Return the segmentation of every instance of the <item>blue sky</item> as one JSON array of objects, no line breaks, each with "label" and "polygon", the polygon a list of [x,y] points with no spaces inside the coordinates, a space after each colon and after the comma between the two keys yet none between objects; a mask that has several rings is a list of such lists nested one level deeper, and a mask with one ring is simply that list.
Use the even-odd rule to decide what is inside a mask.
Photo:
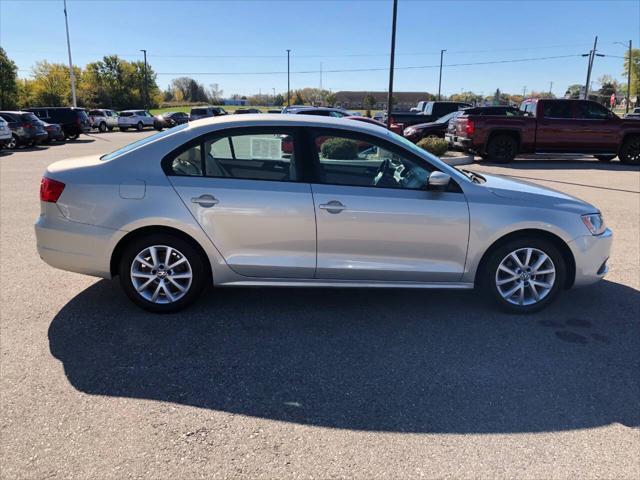
[{"label": "blue sky", "polygon": [[[74,64],[82,66],[107,54],[118,54],[127,60],[142,59],[140,49],[148,49],[148,61],[158,74],[158,85],[164,89],[172,78],[186,74],[207,85],[217,82],[227,95],[286,91],[286,73],[251,75],[239,72],[286,72],[286,48],[291,49],[292,88],[320,85],[320,63],[323,69],[323,87],[333,90],[387,90],[391,15],[391,0],[349,1],[223,1],[67,0]],[[589,51],[595,35],[599,35],[599,50],[610,56],[595,59],[593,79],[607,73],[622,79],[622,57],[626,50],[615,41],[640,43],[640,1],[419,1],[399,0],[395,90],[437,92],[439,49],[446,49],[443,74],[443,94],[470,90],[489,95],[497,88],[512,93],[534,90],[548,90],[552,80],[555,95],[562,95],[569,84],[585,82],[587,60],[581,56],[486,65],[450,66],[445,65],[576,55]],[[35,61],[67,62],[62,0],[33,1],[0,0],[0,44],[18,65],[20,77],[28,77]],[[331,72],[357,69],[382,69],[369,71]],[[430,68],[400,68],[434,66]]]}]

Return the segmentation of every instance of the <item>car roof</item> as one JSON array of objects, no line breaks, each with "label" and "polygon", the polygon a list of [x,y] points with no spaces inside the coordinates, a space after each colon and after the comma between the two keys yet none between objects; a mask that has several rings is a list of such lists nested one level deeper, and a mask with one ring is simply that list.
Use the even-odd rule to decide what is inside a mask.
[{"label": "car roof", "polygon": [[381,132],[389,136],[390,132],[380,126],[365,122],[339,118],[316,116],[272,114],[266,113],[259,114],[231,115],[205,118],[196,120],[189,123],[189,129],[200,130],[210,130],[206,127],[216,126],[220,128],[236,128],[256,126],[275,126],[294,127],[298,126],[311,127],[320,127],[352,130],[364,133],[375,133],[379,136]]}]

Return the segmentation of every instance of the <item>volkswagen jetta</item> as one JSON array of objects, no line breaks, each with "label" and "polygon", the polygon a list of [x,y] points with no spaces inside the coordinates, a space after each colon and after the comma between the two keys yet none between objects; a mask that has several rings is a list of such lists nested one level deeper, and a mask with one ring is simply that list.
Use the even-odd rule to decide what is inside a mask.
[{"label": "volkswagen jetta", "polygon": [[118,276],[125,292],[137,305],[155,312],[178,311],[194,301],[207,284],[217,287],[234,286],[376,287],[482,289],[500,305],[515,312],[535,312],[552,301],[562,289],[596,282],[606,274],[612,236],[597,208],[565,194],[525,182],[452,168],[407,140],[380,127],[350,120],[308,116],[263,114],[209,118],[181,125],[148,137],[106,155],[66,160],[49,165],[41,182],[41,214],[35,225],[39,255],[50,265],[62,269],[107,278]]}]

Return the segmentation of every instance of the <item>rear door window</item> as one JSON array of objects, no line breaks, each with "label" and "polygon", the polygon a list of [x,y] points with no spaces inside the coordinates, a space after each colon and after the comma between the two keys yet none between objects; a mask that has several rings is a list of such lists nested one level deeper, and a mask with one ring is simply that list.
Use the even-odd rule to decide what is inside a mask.
[{"label": "rear door window", "polygon": [[570,102],[548,102],[543,105],[543,117],[548,118],[567,119],[572,118],[572,110]]}]

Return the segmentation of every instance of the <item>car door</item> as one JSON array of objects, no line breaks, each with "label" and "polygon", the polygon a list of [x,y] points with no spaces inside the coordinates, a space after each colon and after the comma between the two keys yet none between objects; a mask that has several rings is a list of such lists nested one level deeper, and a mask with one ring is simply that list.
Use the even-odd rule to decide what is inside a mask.
[{"label": "car door", "polygon": [[536,114],[537,122],[535,144],[535,148],[536,152],[564,152],[569,153],[579,151],[578,131],[576,133],[573,116],[572,102],[564,101],[544,101],[538,103]]},{"label": "car door", "polygon": [[317,233],[317,261],[316,278],[327,279],[374,281],[458,282],[464,270],[469,230],[469,216],[466,198],[454,181],[447,191],[430,191],[425,189],[427,179],[434,167],[423,159],[403,148],[377,137],[337,130],[317,129],[312,132],[308,145],[315,155],[315,180],[311,185],[316,213]]},{"label": "car door", "polygon": [[574,140],[577,144],[578,151],[590,153],[596,153],[600,152],[609,153],[616,153],[618,149],[620,126],[620,118],[615,115],[606,108],[595,102],[589,101],[580,101],[575,103],[574,119],[573,122]]},{"label": "car door", "polygon": [[163,167],[175,189],[232,270],[241,275],[252,277],[281,278],[313,278],[316,265],[316,226],[310,184],[300,181],[300,164],[295,129],[272,127],[253,127],[229,130],[200,139],[164,159]]}]

